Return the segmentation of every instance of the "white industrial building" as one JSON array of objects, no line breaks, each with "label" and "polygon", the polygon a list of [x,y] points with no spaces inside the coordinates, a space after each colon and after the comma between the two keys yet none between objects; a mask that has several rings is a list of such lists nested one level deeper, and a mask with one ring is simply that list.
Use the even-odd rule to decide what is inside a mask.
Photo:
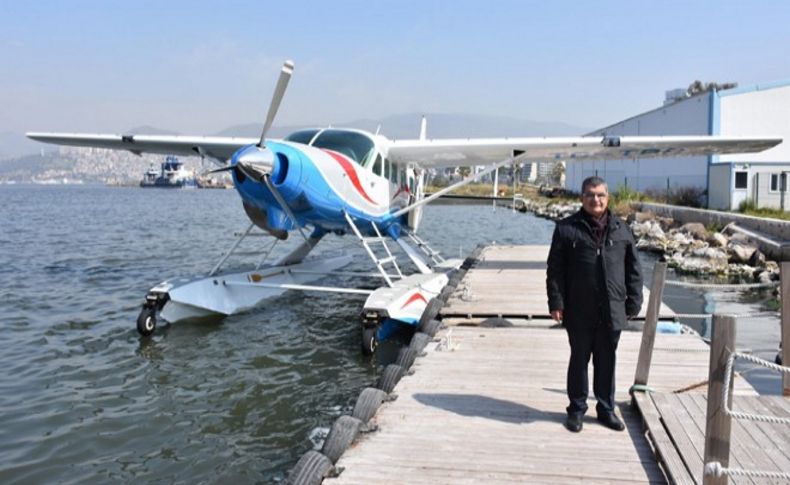
[{"label": "white industrial building", "polygon": [[784,138],[785,142],[769,150],[754,154],[690,157],[636,160],[606,160],[567,163],[565,188],[577,192],[584,178],[595,174],[607,180],[612,191],[623,185],[641,191],[651,190],[659,193],[670,190],[694,187],[707,194],[708,208],[734,210],[747,198],[764,207],[783,207],[790,211],[790,193],[784,203],[786,186],[784,172],[790,172],[790,80],[703,93],[692,97],[685,96],[685,90],[668,91],[665,105],[595,131],[588,135],[711,135],[734,136],[775,136]]}]

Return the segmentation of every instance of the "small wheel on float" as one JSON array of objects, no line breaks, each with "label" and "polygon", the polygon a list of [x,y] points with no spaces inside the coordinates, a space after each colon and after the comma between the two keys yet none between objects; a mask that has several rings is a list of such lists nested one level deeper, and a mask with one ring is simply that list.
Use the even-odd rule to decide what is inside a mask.
[{"label": "small wheel on float", "polygon": [[150,336],[154,331],[156,327],[156,308],[154,307],[144,305],[137,319],[137,329],[140,334],[144,336]]},{"label": "small wheel on float", "polygon": [[368,356],[373,354],[378,345],[377,330],[379,329],[376,327],[362,327],[362,342],[361,346],[363,354]]}]

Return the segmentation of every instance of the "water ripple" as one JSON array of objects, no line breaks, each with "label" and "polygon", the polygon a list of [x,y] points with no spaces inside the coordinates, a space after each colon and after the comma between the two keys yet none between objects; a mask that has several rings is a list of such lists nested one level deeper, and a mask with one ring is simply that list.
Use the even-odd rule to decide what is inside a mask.
[{"label": "water ripple", "polygon": [[[374,382],[383,365],[394,359],[395,351],[385,348],[375,360],[361,358],[359,351],[358,313],[364,299],[356,296],[285,294],[261,308],[225,319],[185,325],[162,325],[151,339],[140,338],[133,325],[147,289],[165,278],[205,273],[233,241],[232,233],[248,225],[234,191],[181,192],[95,187],[5,187],[0,188],[0,207],[15,207],[17,212],[0,234],[0,310],[4,332],[0,333],[0,431],[0,483],[83,482],[267,482],[280,479],[304,451],[320,445],[335,418],[350,411],[360,390]],[[440,206],[426,210],[423,230],[437,247],[453,256],[468,251],[494,233],[500,243],[549,242],[553,224],[509,211],[491,212],[490,207]],[[318,250],[336,251],[346,248],[359,253],[350,270],[371,270],[361,248],[347,238],[327,237]],[[164,208],[173,209],[168,219],[153,217]],[[479,218],[478,230],[467,231],[469,219]],[[328,283],[350,283],[346,277]],[[283,246],[299,244],[296,237]],[[229,269],[243,264],[230,262]]]}]

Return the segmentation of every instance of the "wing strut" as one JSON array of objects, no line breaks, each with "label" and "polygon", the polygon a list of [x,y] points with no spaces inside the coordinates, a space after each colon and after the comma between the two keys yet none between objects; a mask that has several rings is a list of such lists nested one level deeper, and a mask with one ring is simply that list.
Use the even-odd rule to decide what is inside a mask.
[{"label": "wing strut", "polygon": [[499,168],[518,161],[526,157],[523,155],[517,155],[494,164],[488,168],[476,174],[473,174],[462,180],[443,189],[438,191],[430,196],[422,199],[392,214],[393,218],[398,217],[434,200],[443,195],[454,190],[477,180]]}]

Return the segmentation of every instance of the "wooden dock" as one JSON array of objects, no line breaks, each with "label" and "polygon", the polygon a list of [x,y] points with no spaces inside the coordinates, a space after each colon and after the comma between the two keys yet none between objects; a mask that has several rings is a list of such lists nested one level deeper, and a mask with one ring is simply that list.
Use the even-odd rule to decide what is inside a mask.
[{"label": "wooden dock", "polygon": [[[548,254],[548,246],[492,246],[484,249],[475,267],[467,273],[445,305],[439,312],[443,320],[450,323],[476,321],[487,318],[500,317],[511,320],[528,319],[550,319],[546,294],[546,261]],[[645,289],[644,302],[640,317],[645,316],[649,290]],[[667,306],[662,306],[660,313],[668,316],[672,312]]]},{"label": "wooden dock", "polygon": [[[393,483],[558,483],[581,482],[606,483],[701,483],[709,354],[707,345],[697,335],[656,335],[649,381],[652,393],[636,393],[638,407],[632,407],[628,390],[634,378],[642,334],[638,332],[623,332],[618,351],[616,399],[627,427],[625,432],[615,432],[594,421],[594,397],[581,434],[568,432],[563,425],[567,400],[564,381],[570,352],[565,331],[546,318],[545,265],[548,246],[487,247],[441,310],[446,326],[394,389],[397,399],[383,404],[370,422],[377,430],[364,434],[342,455],[336,465],[340,475],[323,480],[328,484]],[[741,423],[734,427],[730,465],[790,471],[790,430]],[[735,401],[755,410],[770,407],[778,416],[790,415],[790,406],[780,401],[763,401],[743,378],[736,377],[734,387]],[[756,483],[746,478],[739,483]]]}]

